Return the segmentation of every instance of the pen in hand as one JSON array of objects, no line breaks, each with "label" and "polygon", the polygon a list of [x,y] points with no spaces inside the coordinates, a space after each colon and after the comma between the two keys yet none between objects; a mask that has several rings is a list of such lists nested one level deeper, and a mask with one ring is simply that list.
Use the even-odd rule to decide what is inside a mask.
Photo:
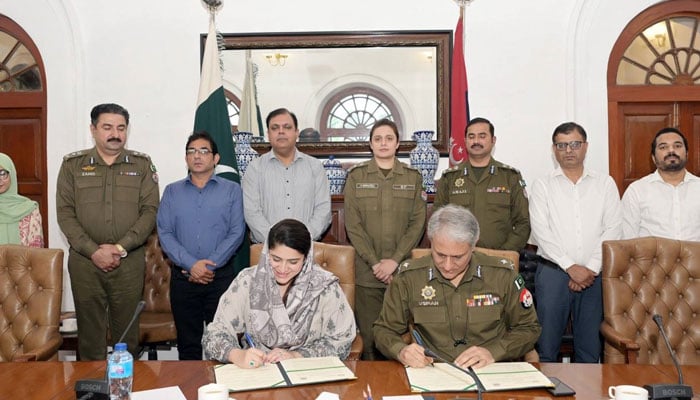
[{"label": "pen in hand", "polygon": [[245,332],[244,333],[244,338],[246,342],[250,348],[256,348],[256,347],[249,333]]},{"label": "pen in hand", "polygon": [[[411,333],[416,343],[417,344],[423,348],[425,351],[427,348],[420,335],[415,329],[411,329]],[[429,364],[432,366],[434,366],[432,362]]]}]

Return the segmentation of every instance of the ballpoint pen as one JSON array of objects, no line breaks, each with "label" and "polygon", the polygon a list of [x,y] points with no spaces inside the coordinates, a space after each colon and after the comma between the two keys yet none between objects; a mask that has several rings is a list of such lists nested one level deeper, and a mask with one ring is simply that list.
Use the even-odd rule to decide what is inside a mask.
[{"label": "ballpoint pen", "polygon": [[[423,349],[427,349],[427,348],[420,335],[415,329],[410,329],[411,333],[415,341],[419,346],[423,347]],[[432,362],[429,364],[432,366],[434,366]]]},{"label": "ballpoint pen", "polygon": [[367,391],[363,390],[363,396],[364,400],[373,400],[372,397],[372,393],[369,384],[367,384]]},{"label": "ballpoint pen", "polygon": [[246,332],[244,332],[244,336],[245,340],[250,348],[256,348],[251,336]]}]

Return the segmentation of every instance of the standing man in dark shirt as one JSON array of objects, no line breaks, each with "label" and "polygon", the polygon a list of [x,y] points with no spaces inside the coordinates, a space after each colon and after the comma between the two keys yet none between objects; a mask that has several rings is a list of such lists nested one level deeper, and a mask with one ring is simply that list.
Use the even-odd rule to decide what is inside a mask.
[{"label": "standing man in dark shirt", "polygon": [[455,204],[468,208],[477,218],[481,227],[481,235],[477,246],[486,248],[519,251],[523,249],[530,234],[528,203],[525,191],[525,182],[518,170],[495,160],[491,154],[496,141],[493,124],[485,118],[474,118],[468,122],[465,132],[465,141],[469,158],[458,165],[444,171],[439,182],[434,203],[434,210],[449,203]]},{"label": "standing man in dark shirt", "polygon": [[217,176],[214,171],[220,157],[216,143],[207,132],[195,132],[187,140],[185,157],[189,172],[188,177],[166,186],[157,220],[159,237],[163,249],[173,263],[170,294],[172,310],[177,332],[179,360],[202,360],[202,347],[201,342],[204,326],[212,321],[220,298],[235,278],[233,258],[244,237],[245,229],[242,192],[239,184]]},{"label": "standing man in dark shirt", "polygon": [[[129,111],[116,104],[99,104],[92,109],[90,129],[95,143],[93,148],[75,152],[65,156],[58,175],[56,200],[58,224],[70,243],[68,265],[78,324],[78,349],[81,360],[106,360],[106,333],[108,322],[112,340],[117,340],[125,330],[142,295],[144,282],[145,258],[143,245],[154,228],[159,200],[159,194],[156,170],[148,155],[125,149],[129,119]],[[137,355],[139,326],[135,323],[124,338],[130,352]]]}]

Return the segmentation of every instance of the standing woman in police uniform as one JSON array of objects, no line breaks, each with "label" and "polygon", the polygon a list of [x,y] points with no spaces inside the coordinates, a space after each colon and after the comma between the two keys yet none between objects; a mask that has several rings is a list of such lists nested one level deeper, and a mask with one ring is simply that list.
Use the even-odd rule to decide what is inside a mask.
[{"label": "standing woman in police uniform", "polygon": [[[116,341],[124,332],[142,296],[145,270],[144,244],[155,226],[159,197],[156,169],[147,155],[124,148],[127,137],[129,112],[118,104],[99,104],[92,109],[90,129],[95,143],[93,148],[75,152],[65,156],[58,175],[56,201],[58,223],[70,245],[68,265],[78,325],[78,351],[81,360],[106,360],[106,330],[109,325],[112,341]],[[124,338],[130,352],[137,356],[139,326],[135,323]]]},{"label": "standing woman in police uniform", "polygon": [[383,358],[374,345],[372,326],[382,307],[384,293],[401,261],[410,257],[410,252],[422,238],[426,215],[425,194],[422,187],[422,178],[420,172],[396,160],[396,152],[399,146],[399,133],[395,122],[382,118],[371,128],[369,144],[374,158],[350,168],[344,190],[345,225],[348,236],[356,251],[355,264],[356,288],[356,318],[363,341],[363,359]]}]

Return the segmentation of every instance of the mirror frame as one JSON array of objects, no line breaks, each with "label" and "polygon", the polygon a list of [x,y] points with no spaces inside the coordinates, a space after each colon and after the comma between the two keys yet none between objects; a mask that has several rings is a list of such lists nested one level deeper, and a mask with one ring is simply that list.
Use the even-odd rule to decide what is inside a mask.
[{"label": "mirror frame", "polygon": [[[406,47],[427,46],[436,48],[436,122],[436,138],[431,144],[445,157],[449,152],[450,122],[449,120],[451,61],[452,51],[452,30],[430,30],[428,31],[377,31],[355,32],[310,32],[288,33],[247,33],[241,34],[223,33],[224,50],[267,49],[275,50],[293,48],[392,47]],[[372,157],[368,142],[297,142],[297,146],[302,152],[317,156],[362,157]],[[416,144],[411,140],[401,140],[397,155],[406,157]],[[252,143],[252,147],[261,154],[271,149],[269,143]],[[201,53],[203,54],[206,34],[201,34]]]}]

